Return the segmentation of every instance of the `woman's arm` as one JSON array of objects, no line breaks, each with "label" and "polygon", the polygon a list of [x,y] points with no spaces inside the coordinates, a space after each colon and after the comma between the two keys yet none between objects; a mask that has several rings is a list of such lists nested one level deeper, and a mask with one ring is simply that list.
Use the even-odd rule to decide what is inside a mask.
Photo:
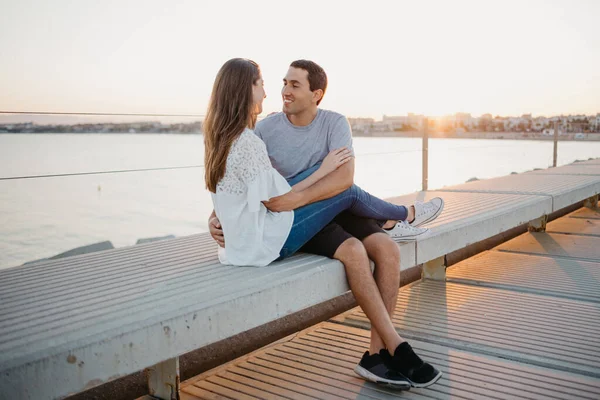
[{"label": "woman's arm", "polygon": [[305,179],[292,186],[292,190],[295,192],[300,192],[306,189],[311,186],[324,177],[328,174],[321,166],[318,170]]},{"label": "woman's arm", "polygon": [[353,159],[351,150],[345,148],[341,148],[332,151],[327,155],[319,169],[310,176],[292,187],[292,191],[280,196],[272,198],[268,201],[263,201],[263,203],[269,210],[279,212],[293,210],[311,202],[306,190],[323,178],[347,163]]}]

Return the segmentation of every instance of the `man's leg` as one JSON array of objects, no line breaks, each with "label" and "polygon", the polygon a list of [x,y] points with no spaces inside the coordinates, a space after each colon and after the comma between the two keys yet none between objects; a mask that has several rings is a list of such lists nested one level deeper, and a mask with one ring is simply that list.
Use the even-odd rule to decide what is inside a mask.
[{"label": "man's leg", "polygon": [[[371,271],[369,259],[365,246],[356,238],[352,238],[345,241],[335,252],[334,257],[344,264],[349,285],[354,296],[371,323],[372,327],[372,337],[377,341],[377,350],[370,346],[370,354],[377,354],[381,348],[396,349],[400,343],[404,342],[393,326],[390,316],[390,312],[383,299],[375,279]],[[390,295],[391,290],[386,290],[387,302],[394,301],[395,295]]]},{"label": "man's leg", "polygon": [[[374,278],[389,316],[392,319],[397,300],[400,281],[400,251],[398,246],[386,233],[375,233],[362,240],[369,258],[375,263]],[[370,353],[378,352],[384,347],[384,343],[376,329],[371,329]],[[396,348],[387,348],[392,351]]]},{"label": "man's leg", "polygon": [[[361,218],[348,213],[342,213],[335,220],[341,227],[356,238],[361,240],[364,245],[369,259],[373,260],[375,267],[373,276],[383,302],[390,318],[392,317],[395,308],[400,282],[400,253],[398,245],[381,229],[382,222],[370,219]],[[383,340],[376,329],[371,329],[371,339],[369,350],[371,354],[378,353],[381,349],[386,347]],[[387,348],[392,351],[396,348]]]},{"label": "man's leg", "polygon": [[[376,382],[390,384],[398,388],[406,389],[410,385],[417,387],[425,387],[435,382],[442,375],[429,364],[422,361],[412,350],[409,344],[396,332],[390,317],[394,307],[399,285],[399,275],[394,279],[392,273],[399,274],[399,257],[397,245],[390,249],[386,241],[369,239],[366,244],[378,255],[374,257],[378,263],[374,277],[371,271],[368,253],[363,243],[342,228],[338,221],[343,221],[351,226],[353,231],[365,238],[381,232],[380,225],[374,220],[359,218],[345,211],[309,241],[301,250],[307,252],[338,259],[344,264],[348,282],[357,301],[371,322],[372,328],[372,336],[371,351],[365,353],[354,371],[365,379]],[[376,277],[381,283],[382,289],[377,286]],[[384,282],[388,278],[396,283]],[[381,293],[382,290],[386,299],[385,303]],[[377,349],[384,349],[380,354]]]},{"label": "man's leg", "polygon": [[311,239],[300,251],[322,255],[340,260],[344,265],[350,287],[357,301],[373,325],[382,331],[378,337],[385,342],[385,347],[395,349],[403,340],[395,330],[393,326],[387,309],[371,271],[369,258],[366,249],[359,239],[355,238],[343,228],[341,224],[356,226],[363,226],[362,230],[355,227],[354,231],[365,237],[375,232],[383,232],[376,221],[357,217],[347,212],[343,212],[332,222]]},{"label": "man's leg", "polygon": [[[390,332],[387,323],[379,324],[367,314],[367,310],[363,309],[371,321],[371,340],[369,353],[374,354],[379,353],[388,367],[408,378],[412,387],[425,387],[435,383],[443,374],[430,364],[423,361],[414,352],[411,346],[397,334],[392,324],[391,319],[396,303],[399,288],[400,274],[400,257],[398,245],[381,231],[381,227],[384,222],[361,218],[347,213],[342,213],[334,221],[362,242],[367,256],[375,262],[375,272],[371,279],[376,287],[377,293],[392,330],[402,342],[401,346],[396,345]],[[371,286],[371,282],[364,277],[360,277],[359,286]],[[370,276],[370,267],[368,271]]]}]

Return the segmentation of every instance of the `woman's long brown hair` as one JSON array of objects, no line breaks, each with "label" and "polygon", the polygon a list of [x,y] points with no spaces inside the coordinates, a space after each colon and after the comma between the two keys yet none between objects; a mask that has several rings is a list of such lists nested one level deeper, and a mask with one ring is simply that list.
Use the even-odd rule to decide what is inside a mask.
[{"label": "woman's long brown hair", "polygon": [[255,125],[257,116],[255,110],[252,87],[260,78],[260,68],[254,61],[240,58],[236,58],[228,61],[222,66],[216,77],[203,126],[205,150],[205,180],[207,189],[216,194],[217,183],[224,177],[227,158],[232,144],[240,135],[246,127],[253,129]]}]

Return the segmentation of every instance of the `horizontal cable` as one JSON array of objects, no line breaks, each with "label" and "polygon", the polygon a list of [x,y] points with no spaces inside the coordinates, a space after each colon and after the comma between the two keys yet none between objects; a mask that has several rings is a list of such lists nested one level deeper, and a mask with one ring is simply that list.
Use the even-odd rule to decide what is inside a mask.
[{"label": "horizontal cable", "polygon": [[82,115],[105,116],[130,116],[153,117],[205,117],[205,115],[195,114],[169,114],[127,113],[112,113],[90,112],[59,112],[37,111],[4,111],[0,110],[0,114],[18,114],[47,115]]},{"label": "horizontal cable", "polygon": [[405,153],[418,152],[422,152],[421,148],[417,150],[407,150],[390,152],[372,153],[362,153],[356,154],[356,157],[363,156],[382,155],[389,155]]},{"label": "horizontal cable", "polygon": [[0,177],[0,181],[3,180],[31,179],[38,178],[63,177],[71,176],[90,175],[105,174],[118,173],[135,172],[146,171],[169,170],[179,169],[196,168],[204,168],[204,165],[198,165],[194,166],[184,166],[174,167],[152,168],[142,169],[120,170],[104,171],[88,172],[74,173],[58,174],[42,175],[28,176],[6,177]]},{"label": "horizontal cable", "polygon": [[[465,146],[451,147],[443,149],[438,149],[441,150],[448,150],[467,149],[472,149],[491,148],[507,147],[511,147],[514,145],[492,145],[490,146]],[[431,147],[428,149],[431,150]],[[475,139],[473,140],[478,140],[476,139]],[[511,140],[509,139],[508,139],[506,140]]]},{"label": "horizontal cable", "polygon": [[[110,174],[120,173],[141,172],[147,171],[170,170],[196,168],[204,168],[204,165],[193,165],[191,166],[163,167],[155,168],[136,169],[122,170],[100,171],[73,173],[56,174],[40,175],[26,176],[4,177],[0,177],[0,181],[7,180],[29,179],[76,176],[87,175]],[[368,153],[356,154],[356,157],[379,155],[390,155],[415,152],[422,152],[421,148],[416,150],[408,150],[392,152]],[[444,150],[466,149],[471,148],[482,148],[505,147],[510,147],[508,146],[466,146],[462,147],[458,147],[443,149]],[[429,151],[431,151],[430,147]]]}]

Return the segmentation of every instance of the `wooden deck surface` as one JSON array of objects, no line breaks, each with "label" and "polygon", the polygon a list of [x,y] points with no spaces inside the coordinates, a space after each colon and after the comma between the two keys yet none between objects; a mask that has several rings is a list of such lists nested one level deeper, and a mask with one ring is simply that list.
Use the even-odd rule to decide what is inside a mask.
[{"label": "wooden deck surface", "polygon": [[402,336],[408,339],[419,354],[444,372],[444,377],[430,388],[395,391],[364,381],[354,374],[353,369],[368,346],[369,323],[361,309],[357,308],[182,383],[182,400],[209,399],[478,399],[600,399],[600,211],[581,209],[548,224],[547,233],[527,233],[447,269],[447,281],[419,281],[400,290],[393,322]]}]

